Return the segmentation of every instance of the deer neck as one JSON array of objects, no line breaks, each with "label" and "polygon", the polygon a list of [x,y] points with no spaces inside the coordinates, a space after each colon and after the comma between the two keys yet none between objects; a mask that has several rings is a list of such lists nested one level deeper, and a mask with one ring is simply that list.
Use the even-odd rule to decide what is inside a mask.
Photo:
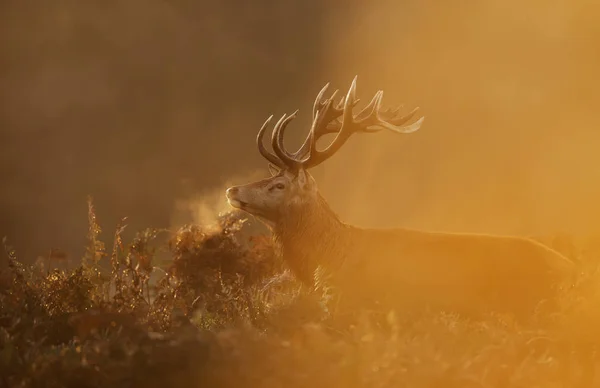
[{"label": "deer neck", "polygon": [[349,228],[346,224],[342,223],[323,198],[319,195],[316,201],[293,210],[283,216],[273,229],[274,238],[284,259],[291,269],[300,280],[312,286],[314,279],[314,272],[319,265],[326,269],[333,270],[338,264],[339,246],[348,243],[350,238]]}]

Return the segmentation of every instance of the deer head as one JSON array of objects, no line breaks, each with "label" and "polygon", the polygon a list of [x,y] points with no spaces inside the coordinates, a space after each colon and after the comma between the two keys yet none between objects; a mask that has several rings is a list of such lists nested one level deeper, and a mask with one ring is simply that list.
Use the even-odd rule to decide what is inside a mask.
[{"label": "deer head", "polygon": [[[378,91],[367,106],[354,116],[352,111],[359,101],[356,97],[356,76],[346,95],[337,105],[333,103],[337,90],[329,98],[324,100],[323,96],[329,84],[325,85],[318,94],[313,105],[312,125],[306,139],[298,151],[291,153],[284,148],[283,141],[286,126],[296,117],[298,110],[289,116],[284,114],[275,125],[271,138],[273,153],[267,150],[263,144],[263,136],[273,116],[269,117],[258,132],[257,141],[259,152],[269,163],[271,177],[255,182],[227,189],[226,195],[231,206],[247,212],[259,218],[269,225],[277,224],[280,219],[291,212],[298,212],[317,203],[319,198],[317,185],[307,170],[324,162],[336,153],[352,134],[357,132],[374,133],[384,129],[403,134],[415,132],[422,124],[424,117],[409,125],[403,125],[414,116],[418,108],[406,115],[399,115],[399,108],[382,111],[381,106],[384,91]],[[319,138],[329,133],[337,135],[325,150],[318,150],[316,144]]]}]

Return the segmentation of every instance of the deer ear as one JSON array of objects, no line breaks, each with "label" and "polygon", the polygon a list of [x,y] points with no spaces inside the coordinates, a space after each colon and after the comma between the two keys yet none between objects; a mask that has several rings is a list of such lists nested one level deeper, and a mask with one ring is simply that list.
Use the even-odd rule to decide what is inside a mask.
[{"label": "deer ear", "polygon": [[280,170],[274,165],[270,163],[268,164],[269,170],[272,176],[275,176],[279,174],[280,172]]},{"label": "deer ear", "polygon": [[315,187],[313,178],[312,177],[306,170],[302,169],[301,168],[298,172],[297,178],[296,178],[300,186],[301,187],[305,189],[311,189]]}]

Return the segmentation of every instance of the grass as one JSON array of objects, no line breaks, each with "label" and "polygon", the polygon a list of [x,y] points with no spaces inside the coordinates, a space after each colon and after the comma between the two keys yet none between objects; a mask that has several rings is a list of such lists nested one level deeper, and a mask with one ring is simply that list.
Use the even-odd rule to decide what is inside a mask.
[{"label": "grass", "polygon": [[329,308],[326,294],[302,288],[279,260],[268,236],[252,235],[249,240],[243,232],[244,222],[235,213],[223,215],[217,225],[189,225],[175,231],[149,229],[142,231],[128,244],[122,240],[126,219],[116,226],[110,250],[103,243],[93,204],[90,199],[88,241],[85,257],[73,268],[53,269],[53,262],[27,266],[18,261],[17,253],[3,240],[9,266],[0,276],[0,387],[294,387],[530,387],[600,387],[594,372],[600,360],[594,349],[600,341],[600,282],[596,257],[578,256],[584,270],[577,284],[561,297],[561,314],[539,317],[539,324],[524,327],[504,316],[490,316],[481,321],[469,321],[444,312],[357,311],[351,316],[341,317]]}]

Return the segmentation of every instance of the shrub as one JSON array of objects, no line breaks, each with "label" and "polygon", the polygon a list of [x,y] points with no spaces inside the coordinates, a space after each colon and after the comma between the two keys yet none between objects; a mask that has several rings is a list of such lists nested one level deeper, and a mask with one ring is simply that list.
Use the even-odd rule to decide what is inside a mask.
[{"label": "shrub", "polygon": [[19,262],[16,253],[4,239],[7,268],[0,269],[0,385],[8,387],[105,387],[109,386],[178,387],[307,387],[552,387],[599,386],[594,373],[599,360],[594,348],[600,341],[600,277],[593,257],[579,257],[584,269],[578,282],[562,294],[560,315],[546,316],[541,312],[537,324],[524,328],[507,317],[491,315],[479,322],[440,312],[357,311],[342,317],[330,308],[326,283],[318,291],[303,289],[280,261],[267,235],[245,235],[245,222],[238,213],[224,214],[216,225],[188,225],[174,231],[151,229],[140,231],[128,245],[122,239],[126,218],[117,225],[110,253],[100,238],[100,229],[91,199],[88,204],[89,231],[86,254],[75,268],[49,269],[38,263],[28,266]]}]

